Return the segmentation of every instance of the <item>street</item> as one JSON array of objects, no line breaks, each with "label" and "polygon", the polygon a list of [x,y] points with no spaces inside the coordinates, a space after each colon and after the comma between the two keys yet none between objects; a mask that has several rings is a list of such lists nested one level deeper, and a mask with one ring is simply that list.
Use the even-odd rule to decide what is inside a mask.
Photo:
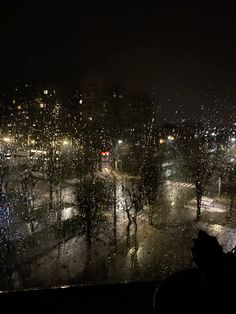
[{"label": "street", "polygon": [[[122,282],[137,280],[147,280],[160,279],[171,273],[181,269],[193,266],[191,251],[192,240],[200,227],[213,235],[217,236],[225,251],[232,249],[236,244],[236,231],[234,221],[227,222],[227,206],[214,204],[214,208],[209,198],[203,200],[204,209],[201,222],[195,222],[194,186],[185,182],[165,181],[159,195],[159,201],[153,217],[153,225],[148,224],[148,208],[145,207],[143,211],[138,212],[135,220],[135,213],[130,206],[130,216],[128,220],[127,209],[131,204],[131,200],[123,187],[128,178],[110,171],[96,174],[104,179],[115,183],[116,189],[116,225],[114,234],[114,216],[111,211],[106,219],[100,225],[93,236],[91,250],[88,256],[86,237],[78,232],[58,242],[51,229],[45,229],[45,222],[34,221],[35,225],[40,224],[38,231],[44,232],[44,237],[38,238],[37,247],[31,246],[21,252],[17,259],[17,263],[12,276],[12,284],[15,289],[21,289],[25,287],[44,287],[87,283],[91,284],[95,283]],[[31,232],[28,224],[15,217],[10,224],[10,240],[14,241],[20,237],[18,243],[30,236]],[[68,185],[62,193],[67,199],[68,206],[63,209],[61,215],[61,221],[73,219],[78,213],[73,204],[73,187]],[[47,218],[47,226],[54,225],[56,221],[56,215]],[[114,245],[114,235],[117,239]]]}]

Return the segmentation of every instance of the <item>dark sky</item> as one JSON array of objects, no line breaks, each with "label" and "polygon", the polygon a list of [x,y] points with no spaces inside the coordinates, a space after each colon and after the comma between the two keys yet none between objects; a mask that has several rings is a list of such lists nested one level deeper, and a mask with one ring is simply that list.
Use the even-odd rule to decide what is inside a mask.
[{"label": "dark sky", "polygon": [[1,80],[10,78],[36,82],[49,80],[70,85],[80,84],[81,80],[85,81],[97,78],[129,88],[145,90],[149,92],[154,91],[163,103],[169,103],[176,101],[182,103],[193,103],[209,89],[226,92],[229,88],[236,87],[236,15],[234,8],[225,6],[218,7],[206,6],[191,7],[170,4],[174,2],[164,1],[165,5],[158,1],[153,2],[143,1],[141,5],[133,2],[126,4],[115,1],[78,1],[77,5],[69,1],[33,1],[1,1],[0,21],[1,51]]}]

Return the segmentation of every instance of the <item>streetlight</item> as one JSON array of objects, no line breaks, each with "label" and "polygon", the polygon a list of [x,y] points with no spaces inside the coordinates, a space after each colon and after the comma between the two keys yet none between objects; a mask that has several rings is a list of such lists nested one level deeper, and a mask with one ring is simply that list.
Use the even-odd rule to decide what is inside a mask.
[{"label": "streetlight", "polygon": [[170,141],[171,141],[175,140],[174,136],[170,135],[168,137],[169,142]]},{"label": "streetlight", "polygon": [[69,141],[67,140],[63,140],[63,145],[68,145],[69,143]]},{"label": "streetlight", "polygon": [[11,142],[11,138],[9,137],[5,137],[4,136],[3,141],[8,143]]},{"label": "streetlight", "polygon": [[116,144],[115,147],[115,171],[119,170],[118,169],[119,153],[119,146],[123,144],[123,140],[121,139],[119,139]]}]

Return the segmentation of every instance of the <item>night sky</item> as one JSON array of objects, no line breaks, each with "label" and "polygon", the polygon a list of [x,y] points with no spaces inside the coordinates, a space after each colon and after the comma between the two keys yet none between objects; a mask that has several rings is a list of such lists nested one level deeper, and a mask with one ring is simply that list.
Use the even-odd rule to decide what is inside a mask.
[{"label": "night sky", "polygon": [[60,4],[54,1],[5,1],[1,1],[0,33],[1,39],[1,80],[23,80],[29,82],[50,81],[75,86],[79,86],[87,82],[98,80],[107,83],[116,84],[129,89],[144,90],[149,93],[154,92],[164,108],[175,110],[181,103],[183,108],[189,108],[197,115],[199,111],[199,103],[210,94],[208,99],[216,97],[222,102],[225,98],[234,98],[236,83],[236,11],[231,7],[210,7],[205,6],[193,7],[174,5],[166,0],[164,5],[157,1],[155,5],[147,0],[141,5],[135,3],[123,4],[112,1],[103,1],[76,3],[63,0]]}]

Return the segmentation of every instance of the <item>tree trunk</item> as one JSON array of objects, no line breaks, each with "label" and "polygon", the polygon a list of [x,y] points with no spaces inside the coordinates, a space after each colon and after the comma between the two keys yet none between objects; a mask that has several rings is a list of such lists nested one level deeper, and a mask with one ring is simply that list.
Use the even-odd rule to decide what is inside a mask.
[{"label": "tree trunk", "polygon": [[116,183],[114,179],[113,186],[113,238],[114,248],[115,252],[117,248],[117,221],[116,204]]},{"label": "tree trunk", "polygon": [[150,200],[148,203],[149,212],[148,215],[149,224],[152,225],[153,225],[153,220],[154,208],[153,204],[151,204]]},{"label": "tree trunk", "polygon": [[54,166],[53,149],[51,146],[50,150],[50,154],[49,167],[49,208],[51,212],[53,208],[53,188]]},{"label": "tree trunk", "polygon": [[230,198],[230,202],[229,215],[231,219],[232,216],[233,202],[233,193],[231,193]]},{"label": "tree trunk", "polygon": [[91,266],[92,257],[91,253],[92,245],[92,238],[91,227],[91,223],[89,219],[86,224],[86,255],[84,271],[85,279],[87,282],[90,278]]},{"label": "tree trunk", "polygon": [[196,194],[197,207],[196,218],[197,221],[200,220],[201,214],[201,210],[202,196],[202,192],[197,189]]},{"label": "tree trunk", "polygon": [[137,227],[137,222],[135,219],[134,224],[134,229],[135,227],[134,234],[134,249],[133,253],[131,257],[131,262],[132,268],[131,273],[132,271],[132,277],[133,279],[137,279],[139,273],[138,256],[138,252],[139,246],[137,237],[138,225]]}]

